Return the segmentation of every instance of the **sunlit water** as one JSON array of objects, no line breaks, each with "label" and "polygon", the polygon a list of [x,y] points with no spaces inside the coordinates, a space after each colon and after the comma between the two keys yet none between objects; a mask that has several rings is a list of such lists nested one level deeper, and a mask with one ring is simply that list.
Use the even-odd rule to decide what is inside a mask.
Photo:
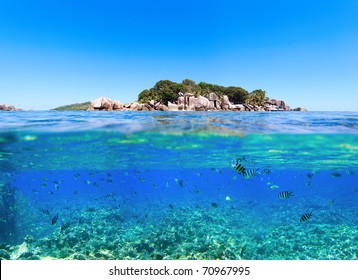
[{"label": "sunlit water", "polygon": [[[0,112],[0,259],[46,259],[50,258],[69,259],[358,259],[358,112],[275,112],[263,113],[241,112]],[[233,159],[237,161],[252,177],[236,171],[232,166]],[[279,199],[281,193],[292,192],[288,198]]]}]

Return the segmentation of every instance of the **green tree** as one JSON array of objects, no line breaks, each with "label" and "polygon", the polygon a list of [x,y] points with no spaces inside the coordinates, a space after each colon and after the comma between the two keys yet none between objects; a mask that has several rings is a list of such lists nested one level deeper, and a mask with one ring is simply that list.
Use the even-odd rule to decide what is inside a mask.
[{"label": "green tree", "polygon": [[206,95],[212,92],[215,92],[218,96],[222,96],[224,94],[225,88],[225,87],[213,84],[205,83],[206,82],[201,82],[197,85],[201,88],[201,93],[204,95]]},{"label": "green tree", "polygon": [[62,106],[51,109],[53,110],[72,111],[87,110],[88,106],[92,103],[89,101],[88,102],[78,103],[67,105]]},{"label": "green tree", "polygon": [[232,103],[237,104],[247,103],[250,104],[263,106],[266,98],[265,91],[260,89],[249,93],[244,89],[240,87],[236,87],[232,86],[226,87],[214,84],[207,83],[203,82],[196,84],[195,81],[189,79],[185,79],[180,83],[173,82],[169,80],[161,80],[156,83],[151,89],[146,89],[141,92],[138,96],[138,101],[142,103],[148,102],[151,100],[160,101],[164,103],[177,101],[179,92],[191,92],[196,96],[201,95],[205,96],[210,93],[214,92],[220,97],[223,95],[227,95]]},{"label": "green tree", "polygon": [[246,90],[240,87],[229,86],[231,87],[226,87],[224,90],[224,94],[228,96],[231,103],[236,104],[243,104],[247,98],[249,94]]},{"label": "green tree", "polygon": [[266,92],[260,89],[256,90],[255,90],[248,95],[245,101],[245,103],[252,105],[264,106],[266,98]]},{"label": "green tree", "polygon": [[150,91],[151,90],[146,89],[142,91],[138,96],[138,101],[142,103],[145,103],[150,101],[151,100],[155,100],[155,93]]},{"label": "green tree", "polygon": [[138,97],[138,101],[142,103],[148,102],[151,100],[160,101],[164,103],[165,103],[169,102],[167,101],[174,102],[177,100],[179,91],[180,92],[185,92],[185,87],[183,84],[179,84],[168,80],[159,80],[151,89],[147,90],[144,90],[140,93]]},{"label": "green tree", "polygon": [[195,81],[194,81],[190,79],[184,79],[182,82],[183,85],[190,87],[194,87],[196,85]]}]

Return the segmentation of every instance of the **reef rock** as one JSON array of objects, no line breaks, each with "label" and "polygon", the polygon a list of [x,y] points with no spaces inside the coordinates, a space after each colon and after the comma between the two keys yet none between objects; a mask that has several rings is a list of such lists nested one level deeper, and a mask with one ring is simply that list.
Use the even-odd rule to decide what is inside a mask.
[{"label": "reef rock", "polygon": [[0,259],[3,260],[9,260],[11,259],[10,255],[8,251],[4,249],[0,249]]},{"label": "reef rock", "polygon": [[11,259],[15,259],[16,260],[20,258],[21,257],[25,257],[29,254],[31,253],[30,250],[29,245],[25,242],[23,242],[23,243],[15,247],[11,254]]}]

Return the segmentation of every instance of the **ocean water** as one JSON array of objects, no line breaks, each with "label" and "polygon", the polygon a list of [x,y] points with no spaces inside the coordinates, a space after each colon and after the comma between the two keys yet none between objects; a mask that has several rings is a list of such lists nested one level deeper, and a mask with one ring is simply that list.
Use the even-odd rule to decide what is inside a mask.
[{"label": "ocean water", "polygon": [[36,112],[0,112],[0,259],[232,259],[277,259],[358,259],[358,112],[143,112]]}]

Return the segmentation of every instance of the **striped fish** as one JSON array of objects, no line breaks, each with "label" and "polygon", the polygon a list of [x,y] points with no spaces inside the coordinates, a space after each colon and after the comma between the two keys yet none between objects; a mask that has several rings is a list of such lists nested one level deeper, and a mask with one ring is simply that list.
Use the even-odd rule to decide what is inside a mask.
[{"label": "striped fish", "polygon": [[52,219],[51,224],[54,225],[57,221],[59,216],[58,215],[57,213]]},{"label": "striped fish", "polygon": [[68,223],[66,223],[61,226],[61,231],[63,231],[70,227],[70,224]]},{"label": "striped fish", "polygon": [[279,193],[278,198],[281,199],[287,199],[291,197],[292,196],[292,192],[286,191],[282,191],[284,192]]},{"label": "striped fish", "polygon": [[309,212],[308,212],[301,216],[300,221],[301,222],[305,222],[309,220],[312,216],[313,215],[312,212],[313,211]]},{"label": "striped fish", "polygon": [[239,159],[233,159],[231,163],[231,166],[240,174],[244,174],[242,173],[246,170],[244,166],[241,164]]},{"label": "striped fish", "polygon": [[242,172],[242,176],[246,179],[249,179],[258,175],[259,173],[259,169],[246,169]]}]

